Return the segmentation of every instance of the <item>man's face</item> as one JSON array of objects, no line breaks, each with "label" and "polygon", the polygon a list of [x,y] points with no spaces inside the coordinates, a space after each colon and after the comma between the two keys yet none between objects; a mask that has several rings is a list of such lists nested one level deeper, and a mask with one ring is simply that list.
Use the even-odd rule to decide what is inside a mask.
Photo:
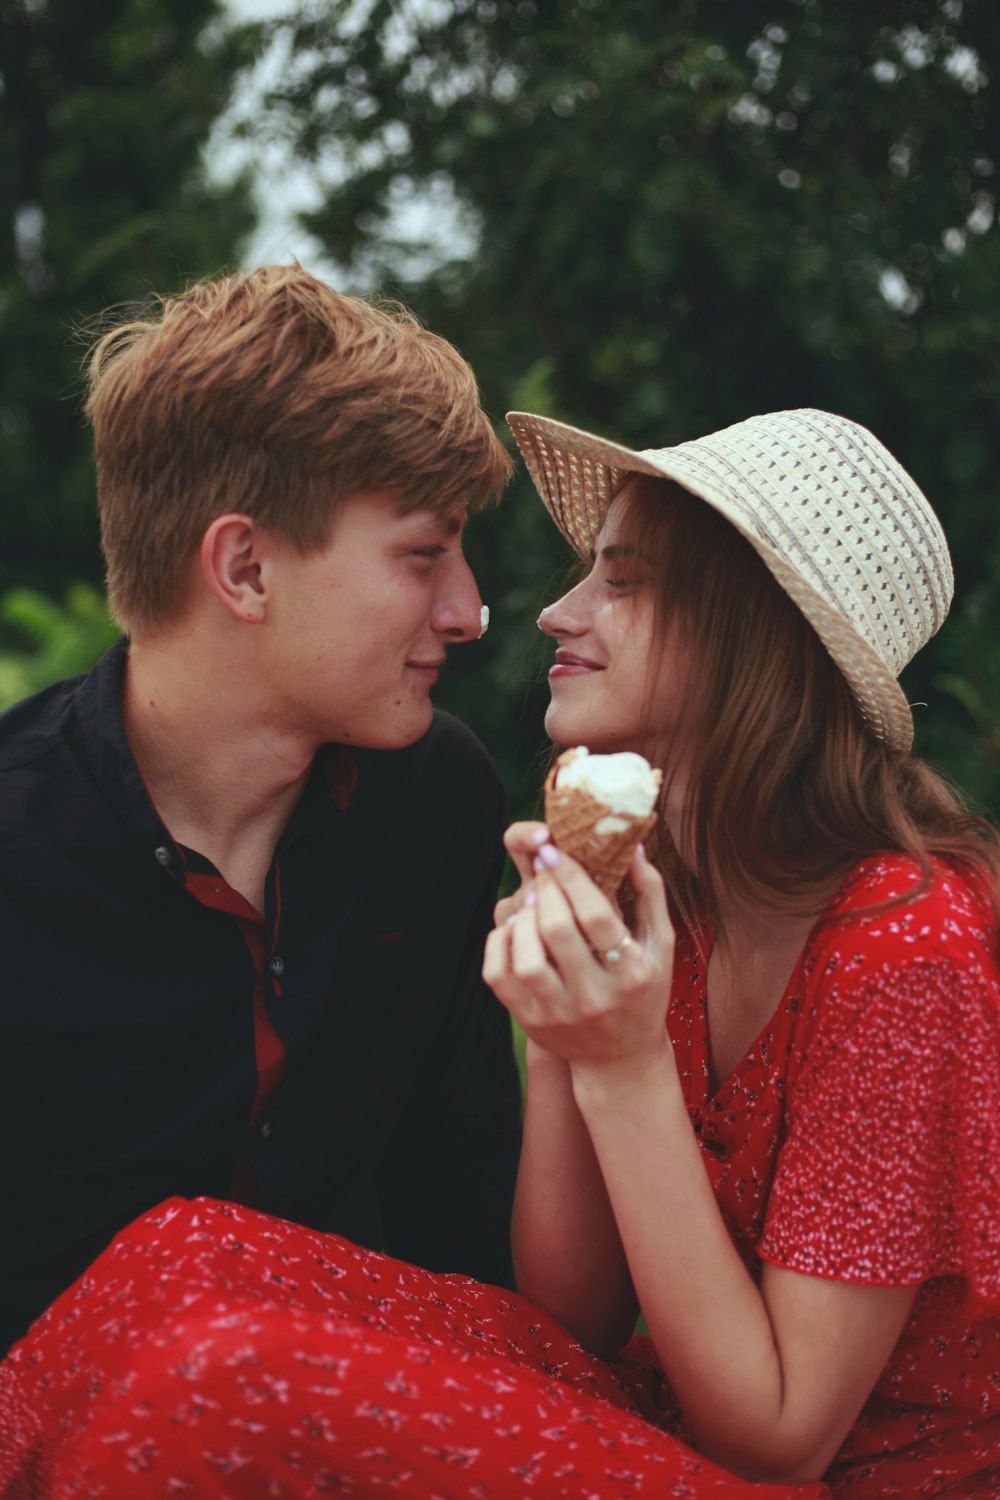
[{"label": "man's face", "polygon": [[273,712],[283,725],[320,743],[335,742],[379,748],[398,748],[416,741],[431,725],[431,693],[448,646],[479,637],[481,599],[461,549],[464,509],[460,504],[441,515],[425,510],[402,514],[396,497],[379,493],[354,496],[341,507],[330,542],[320,551],[304,558],[284,547],[273,548],[269,562],[269,603],[264,648]]}]

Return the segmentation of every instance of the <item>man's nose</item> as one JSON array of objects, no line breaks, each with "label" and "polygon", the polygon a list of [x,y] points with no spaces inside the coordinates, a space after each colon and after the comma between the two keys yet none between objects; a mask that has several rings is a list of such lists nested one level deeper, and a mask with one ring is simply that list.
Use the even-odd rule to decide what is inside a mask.
[{"label": "man's nose", "polygon": [[482,602],[474,576],[464,556],[457,556],[434,603],[431,616],[432,628],[440,634],[448,636],[455,642],[477,639],[481,633],[481,618]]}]

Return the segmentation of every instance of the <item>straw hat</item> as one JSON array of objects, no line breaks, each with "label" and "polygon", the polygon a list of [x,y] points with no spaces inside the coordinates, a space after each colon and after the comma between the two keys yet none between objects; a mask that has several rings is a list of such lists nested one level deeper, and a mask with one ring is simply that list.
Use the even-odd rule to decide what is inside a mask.
[{"label": "straw hat", "polygon": [[873,733],[894,748],[909,749],[913,735],[912,713],[896,679],[915,653],[942,625],[953,594],[953,574],[944,532],[920,489],[877,439],[857,423],[823,411],[803,409],[756,416],[711,435],[669,448],[635,451],[549,418],[512,411],[507,418],[534,483],[558,527],[579,555],[589,556],[613,498],[633,472],[673,479],[729,520],[751,544],[816,631],[845,676]]}]

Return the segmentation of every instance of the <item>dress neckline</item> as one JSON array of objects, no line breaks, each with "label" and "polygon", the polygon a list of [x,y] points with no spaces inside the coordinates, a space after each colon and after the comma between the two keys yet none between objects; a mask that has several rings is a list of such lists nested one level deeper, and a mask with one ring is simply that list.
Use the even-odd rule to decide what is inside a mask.
[{"label": "dress neckline", "polygon": [[773,1032],[783,1013],[792,990],[799,980],[815,929],[812,928],[795,962],[775,1006],[727,1074],[713,1087],[712,1078],[707,987],[707,969],[712,950],[711,942],[705,950],[704,961],[699,970],[698,1002],[699,1042],[704,1062],[704,1092],[703,1105],[710,1106],[718,1101],[720,1097],[737,1085],[752,1055],[759,1055],[761,1044],[768,1034]]},{"label": "dress neckline", "polygon": [[759,1055],[762,1041],[777,1028],[783,1015],[790,1014],[788,1002],[801,979],[803,970],[820,927],[844,899],[850,887],[867,861],[861,861],[849,870],[819,912],[809,930],[775,1006],[728,1073],[713,1087],[712,1083],[707,984],[707,972],[714,946],[714,936],[710,922],[703,927],[704,941],[699,945],[699,981],[697,994],[699,1027],[699,1041],[704,1062],[704,1098],[700,1101],[705,1108],[719,1101],[720,1097],[738,1084],[739,1078],[753,1054]]}]

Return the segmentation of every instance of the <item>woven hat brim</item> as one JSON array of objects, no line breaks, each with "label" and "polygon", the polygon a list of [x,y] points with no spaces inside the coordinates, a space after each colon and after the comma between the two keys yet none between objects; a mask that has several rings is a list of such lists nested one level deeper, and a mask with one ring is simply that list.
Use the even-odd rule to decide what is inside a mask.
[{"label": "woven hat brim", "polygon": [[908,750],[913,743],[913,715],[895,676],[874,649],[828,601],[763,538],[756,533],[723,492],[700,470],[696,473],[679,450],[637,451],[558,421],[528,413],[509,412],[507,420],[538,493],[560,531],[580,557],[589,557],[613,499],[630,475],[637,473],[673,480],[724,516],[749,542],[819,636],[844,675],[871,731],[893,749]]}]

